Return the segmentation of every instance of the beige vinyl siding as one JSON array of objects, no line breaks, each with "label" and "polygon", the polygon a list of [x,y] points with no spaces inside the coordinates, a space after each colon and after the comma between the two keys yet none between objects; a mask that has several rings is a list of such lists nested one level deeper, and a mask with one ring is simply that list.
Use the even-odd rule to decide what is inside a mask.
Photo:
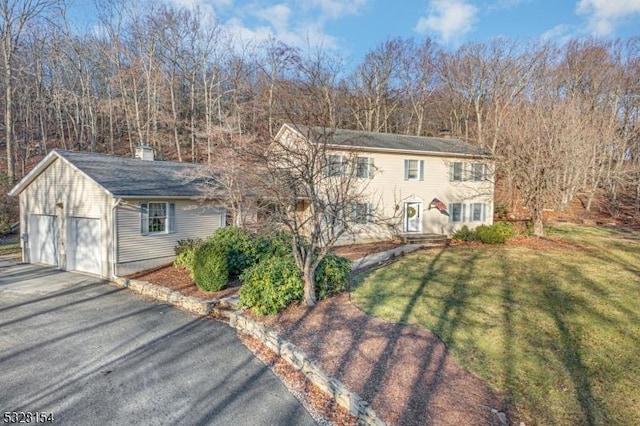
[{"label": "beige vinyl siding", "polygon": [[[108,247],[110,239],[108,222],[110,224],[110,206],[111,198],[108,193],[90,179],[63,160],[58,158],[27,186],[20,195],[21,219],[21,228],[23,233],[29,234],[28,216],[32,214],[40,214],[53,215],[58,218],[57,222],[59,239],[59,266],[62,270],[67,268],[67,251],[69,234],[68,226],[73,217],[79,217],[101,219],[101,244],[102,276],[109,276],[110,251]],[[29,261],[29,245],[28,241],[24,243],[23,252],[25,261]]]},{"label": "beige vinyl siding", "polygon": [[[473,228],[482,224],[491,224],[493,220],[493,194],[492,161],[485,159],[471,159],[455,157],[439,157],[416,154],[388,153],[362,150],[357,155],[373,158],[376,170],[373,179],[359,179],[365,190],[367,201],[373,204],[376,218],[385,218],[386,225],[354,225],[353,234],[342,239],[341,243],[389,238],[393,233],[388,224],[394,221],[397,232],[403,232],[404,202],[423,202],[421,224],[423,233],[451,234],[464,225]],[[452,203],[486,203],[486,216],[484,221],[451,223],[449,218],[435,209],[428,210],[428,205],[434,198],[438,198],[448,206]],[[450,167],[452,162],[476,163],[481,162],[489,165],[488,181],[469,181],[456,182],[450,181]],[[405,180],[405,160],[413,160],[424,161],[423,180]]]},{"label": "beige vinyl siding", "polygon": [[[202,203],[197,201],[179,200],[127,200],[125,204],[117,207],[117,233],[118,237],[117,258],[117,263],[137,262],[147,260],[174,256],[174,248],[178,240],[190,238],[206,238],[223,224],[225,212],[222,208],[216,206],[211,203]],[[175,220],[176,228],[175,232],[143,235],[141,231],[141,220],[140,203],[149,202],[168,202],[175,203]]]}]

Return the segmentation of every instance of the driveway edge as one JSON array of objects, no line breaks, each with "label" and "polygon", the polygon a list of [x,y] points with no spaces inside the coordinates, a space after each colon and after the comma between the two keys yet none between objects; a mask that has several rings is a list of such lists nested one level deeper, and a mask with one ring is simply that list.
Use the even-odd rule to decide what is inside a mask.
[{"label": "driveway edge", "polygon": [[295,369],[303,373],[309,381],[347,410],[363,424],[375,426],[384,426],[385,424],[377,415],[368,402],[355,393],[350,391],[342,382],[326,374],[318,364],[309,358],[307,354],[298,348],[292,343],[280,337],[277,332],[246,316],[240,311],[230,311],[234,304],[221,299],[204,300],[194,297],[186,296],[181,293],[153,283],[125,278],[119,278],[111,282],[120,288],[127,288],[134,292],[153,299],[160,302],[167,303],[196,315],[208,315],[215,314],[229,319],[228,325],[241,333],[246,334],[258,339]]}]

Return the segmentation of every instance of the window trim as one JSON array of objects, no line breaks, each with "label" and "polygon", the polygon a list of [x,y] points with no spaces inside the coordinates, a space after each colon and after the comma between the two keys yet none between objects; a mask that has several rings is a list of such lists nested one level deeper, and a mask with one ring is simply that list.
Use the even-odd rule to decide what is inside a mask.
[{"label": "window trim", "polygon": [[[465,163],[463,162],[453,162],[451,163],[450,174],[450,181],[455,182],[461,182],[465,180]],[[458,168],[459,166],[459,178],[456,178],[456,168]]]},{"label": "window trim", "polygon": [[345,156],[340,154],[327,154],[325,157],[325,162],[324,175],[327,177],[340,177],[345,175]]},{"label": "window trim", "polygon": [[[486,181],[488,176],[487,169],[487,164],[480,162],[476,162],[474,163],[470,163],[469,180],[476,182]],[[480,172],[478,175],[476,168],[480,166]]]},{"label": "window trim", "polygon": [[[374,159],[371,157],[358,156],[356,159],[356,174],[355,172],[357,178],[366,179],[373,179],[374,175]],[[365,159],[367,164],[361,167],[361,161],[364,165]]]},{"label": "window trim", "polygon": [[[175,203],[159,201],[146,201],[140,203],[140,212],[141,234],[144,235],[160,235],[174,233],[176,232],[176,212]],[[150,231],[150,207],[152,204],[165,205],[166,216],[164,216],[164,230],[160,231]]]},{"label": "window trim", "polygon": [[[418,159],[412,158],[414,159],[404,159],[404,180],[411,181],[424,181],[424,160]],[[417,170],[416,168],[417,176],[414,178],[409,176],[409,172],[410,168],[409,166],[411,161],[415,161],[417,165]]]},{"label": "window trim", "polygon": [[352,203],[350,206],[350,221],[354,224],[360,225],[364,225],[373,223],[373,207],[371,203]]},{"label": "window trim", "polygon": [[[486,203],[480,202],[473,202],[475,203],[470,203],[469,214],[469,222],[485,222],[486,218]],[[475,210],[476,206],[480,206],[480,219],[475,219],[474,215],[476,211]]]},{"label": "window trim", "polygon": [[[449,203],[448,205],[450,212],[450,216],[449,216],[451,224],[452,223],[462,223],[466,222],[465,213],[465,203],[459,202],[457,203]],[[460,215],[459,220],[455,220],[454,213],[455,209],[455,205],[460,207]]]}]

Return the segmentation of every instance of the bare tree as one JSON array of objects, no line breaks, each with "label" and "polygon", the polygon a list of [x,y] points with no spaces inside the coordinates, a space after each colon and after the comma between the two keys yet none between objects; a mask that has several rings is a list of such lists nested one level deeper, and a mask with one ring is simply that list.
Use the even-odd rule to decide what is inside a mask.
[{"label": "bare tree", "polygon": [[355,153],[346,151],[337,153],[329,148],[334,129],[323,127],[312,127],[293,125],[294,131],[273,139],[268,149],[264,151],[262,162],[266,168],[263,192],[274,209],[274,220],[282,225],[292,234],[292,246],[295,260],[301,272],[304,284],[304,301],[309,307],[316,303],[315,282],[315,275],[317,267],[340,237],[352,229],[354,216],[359,206],[366,205],[365,191],[367,187],[357,177],[357,158]]},{"label": "bare tree", "polygon": [[15,59],[15,54],[26,27],[29,23],[49,12],[58,4],[59,0],[1,0],[0,5],[0,34],[2,38],[1,46],[3,61],[3,67],[2,82],[4,87],[5,99],[5,135],[7,159],[7,172],[9,179],[15,179],[14,151],[13,132],[14,121],[12,113],[13,103],[12,97],[13,93],[13,67]]}]

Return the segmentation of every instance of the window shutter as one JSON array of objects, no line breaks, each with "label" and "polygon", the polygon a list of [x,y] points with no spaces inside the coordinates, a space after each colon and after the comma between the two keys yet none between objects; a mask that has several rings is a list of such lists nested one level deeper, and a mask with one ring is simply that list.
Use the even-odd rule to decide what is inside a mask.
[{"label": "window shutter", "polygon": [[450,163],[449,177],[449,181],[452,182],[454,179],[454,167],[455,163],[453,162]]},{"label": "window shutter", "polygon": [[424,180],[424,160],[420,160],[419,163],[419,180],[422,181]]},{"label": "window shutter", "polygon": [[462,203],[461,205],[461,209],[460,222],[464,222],[466,221],[465,210],[466,204]]},{"label": "window shutter", "polygon": [[486,221],[486,203],[483,203],[482,206],[482,220],[483,222]]},{"label": "window shutter", "polygon": [[373,158],[369,158],[368,161],[368,175],[369,179],[373,179],[375,171],[374,163],[374,159]]},{"label": "window shutter", "polygon": [[176,224],[175,207],[175,203],[169,203],[168,216],[169,225],[168,232],[173,233],[171,232],[176,232]]},{"label": "window shutter", "polygon": [[367,210],[367,223],[374,223],[374,208],[372,203],[368,203]]},{"label": "window shutter", "polygon": [[409,176],[408,177],[409,171],[409,160],[404,159],[404,180],[408,180]]},{"label": "window shutter", "polygon": [[147,235],[148,233],[149,226],[148,225],[149,220],[148,213],[148,203],[140,203],[141,221],[141,234],[143,235]]}]

